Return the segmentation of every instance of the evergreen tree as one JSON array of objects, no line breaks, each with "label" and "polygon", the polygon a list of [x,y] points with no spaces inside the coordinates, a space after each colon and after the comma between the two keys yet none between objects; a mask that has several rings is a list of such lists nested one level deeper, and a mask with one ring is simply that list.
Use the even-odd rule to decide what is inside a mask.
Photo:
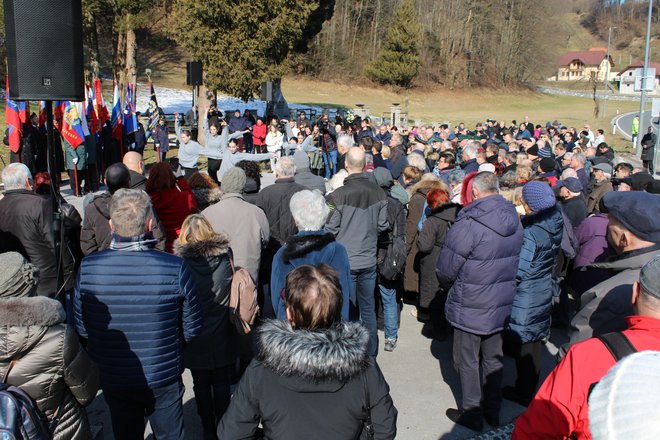
[{"label": "evergreen tree", "polygon": [[288,72],[289,66],[287,62],[289,53],[295,49],[306,49],[306,44],[322,27],[316,22],[325,20],[332,15],[334,0],[204,0],[174,0],[171,36],[191,53],[193,58],[203,62],[206,88],[216,90],[247,100],[259,91],[261,83],[278,79]]},{"label": "evergreen tree", "polygon": [[370,80],[382,84],[388,84],[406,88],[410,87],[413,80],[418,75],[420,64],[420,58],[418,52],[417,43],[420,37],[420,27],[412,0],[405,0],[396,13],[392,26],[388,29],[385,47],[378,53],[376,57],[365,69],[365,73]]}]

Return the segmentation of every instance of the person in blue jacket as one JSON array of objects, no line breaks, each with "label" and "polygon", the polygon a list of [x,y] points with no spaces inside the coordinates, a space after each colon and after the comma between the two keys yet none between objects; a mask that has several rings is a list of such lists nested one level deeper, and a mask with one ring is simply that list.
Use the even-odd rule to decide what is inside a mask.
[{"label": "person in blue jacket", "polygon": [[113,196],[110,209],[110,221],[112,240],[109,249],[89,255],[81,263],[74,293],[74,322],[79,335],[86,340],[89,353],[98,366],[104,398],[109,407],[114,435],[118,439],[144,439],[145,417],[149,419],[155,437],[161,440],[184,440],[183,413],[182,399],[184,391],[181,375],[183,371],[183,347],[198,335],[202,326],[203,314],[192,273],[187,264],[179,257],[153,249],[157,242],[151,233],[151,200],[144,191],[135,189],[118,189]]},{"label": "person in blue jacket", "polygon": [[296,193],[292,196],[290,203],[290,210],[299,232],[287,239],[285,243],[277,252],[273,260],[270,289],[273,307],[277,319],[286,320],[286,316],[284,300],[284,291],[287,275],[297,267],[304,265],[317,265],[324,262],[338,272],[343,298],[341,314],[344,321],[348,321],[349,315],[349,302],[351,280],[349,259],[345,247],[334,239],[334,236],[323,229],[329,210],[324,198],[318,191],[303,190]]},{"label": "person in blue jacket", "polygon": [[545,181],[529,181],[523,188],[522,195],[526,214],[521,218],[524,229],[523,242],[516,278],[517,282],[517,289],[505,339],[505,349],[515,357],[517,374],[515,386],[503,387],[503,398],[528,406],[535,394],[540,372],[543,340],[550,335],[553,292],[556,287],[552,274],[560,251],[564,224],[562,213],[557,203],[552,189]]}]

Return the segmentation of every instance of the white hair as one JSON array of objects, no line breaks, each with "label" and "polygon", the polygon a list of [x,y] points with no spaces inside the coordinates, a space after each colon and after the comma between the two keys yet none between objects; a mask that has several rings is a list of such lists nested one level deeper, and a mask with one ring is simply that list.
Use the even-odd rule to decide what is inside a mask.
[{"label": "white hair", "polygon": [[570,177],[575,178],[577,178],[577,173],[574,169],[570,168],[568,168],[564,170],[563,171],[560,178],[562,180],[564,180]]},{"label": "white hair", "polygon": [[427,166],[425,159],[420,155],[415,153],[416,154],[412,154],[408,155],[408,165],[416,168],[423,172],[426,170]]},{"label": "white hair", "polygon": [[2,174],[2,180],[6,190],[25,189],[27,183],[32,180],[32,176],[28,167],[21,163],[12,163],[3,169]]},{"label": "white hair", "polygon": [[278,177],[294,177],[296,170],[295,161],[290,157],[286,156],[280,158],[277,162],[275,166],[275,172]]},{"label": "white hair", "polygon": [[294,194],[291,199],[289,204],[292,215],[299,230],[304,231],[316,231],[322,229],[326,222],[329,213],[329,209],[325,202],[324,197],[317,191],[303,190]]},{"label": "white hair", "polygon": [[469,158],[467,159],[476,159],[477,157],[478,149],[479,147],[473,142],[471,142],[466,145],[462,151],[462,155],[463,154]]},{"label": "white hair", "polygon": [[338,147],[341,146],[347,149],[353,147],[354,145],[354,140],[352,136],[347,134],[343,134],[339,136],[338,137],[336,143]]}]

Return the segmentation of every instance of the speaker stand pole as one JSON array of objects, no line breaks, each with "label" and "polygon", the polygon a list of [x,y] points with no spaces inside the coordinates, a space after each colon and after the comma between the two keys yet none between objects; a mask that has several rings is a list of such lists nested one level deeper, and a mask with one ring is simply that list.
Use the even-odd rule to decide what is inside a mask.
[{"label": "speaker stand pole", "polygon": [[47,149],[48,171],[50,175],[50,182],[52,210],[53,214],[52,223],[52,228],[54,243],[54,254],[57,274],[56,279],[56,298],[61,300],[64,305],[64,298],[59,298],[60,292],[63,286],[62,249],[62,220],[60,208],[60,200],[59,187],[55,184],[59,181],[54,144],[54,138],[53,101],[46,99],[47,143]]}]

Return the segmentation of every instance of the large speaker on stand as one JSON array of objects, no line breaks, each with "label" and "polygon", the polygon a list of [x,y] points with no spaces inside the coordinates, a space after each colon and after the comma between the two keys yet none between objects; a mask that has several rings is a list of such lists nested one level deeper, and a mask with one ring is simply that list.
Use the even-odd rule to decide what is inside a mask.
[{"label": "large speaker on stand", "polygon": [[5,26],[8,70],[11,98],[17,100],[59,100],[84,101],[84,72],[81,0],[4,0]]},{"label": "large speaker on stand", "polygon": [[187,63],[187,85],[196,86],[201,86],[203,83],[203,74],[202,63],[198,61],[191,61]]}]

